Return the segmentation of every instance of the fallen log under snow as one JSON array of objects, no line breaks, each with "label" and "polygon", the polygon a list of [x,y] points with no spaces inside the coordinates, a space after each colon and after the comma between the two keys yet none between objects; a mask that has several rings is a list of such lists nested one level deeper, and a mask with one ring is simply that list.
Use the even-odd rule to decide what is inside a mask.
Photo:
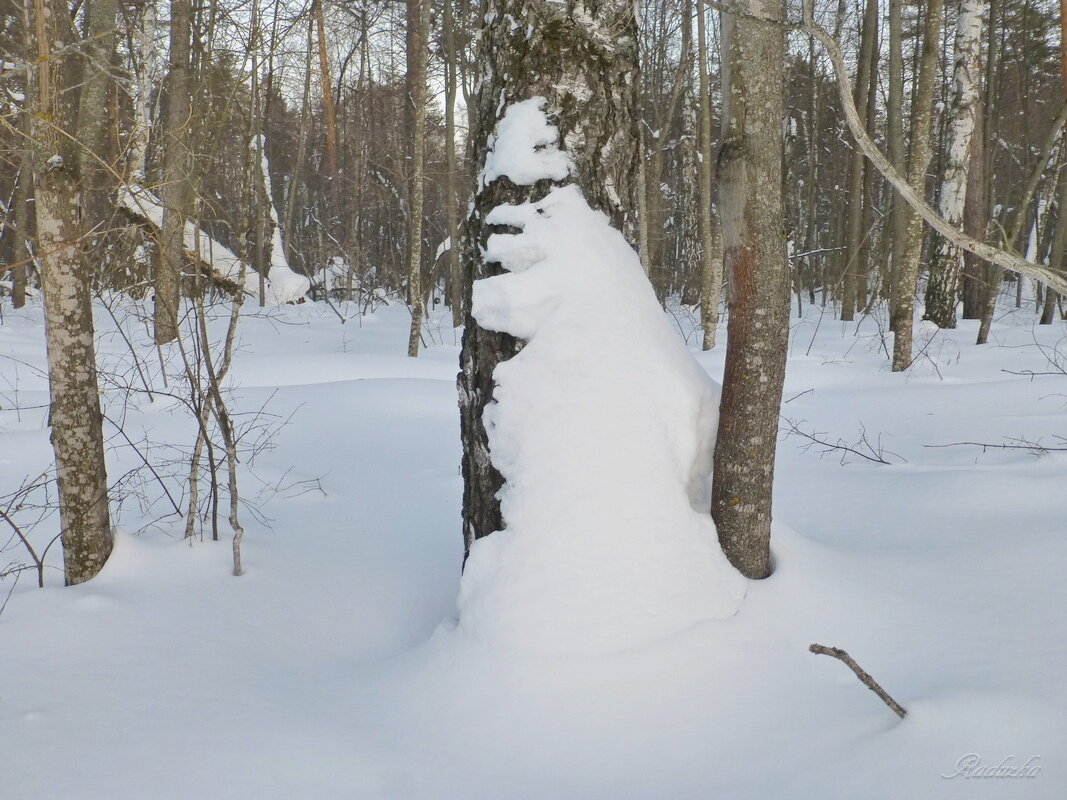
[{"label": "fallen log under snow", "polygon": [[[213,238],[191,221],[186,221],[183,236],[185,253],[188,262],[207,276],[220,288],[231,293],[242,291],[247,295],[258,296],[260,289],[260,275],[230,250]],[[163,206],[152,193],[142,187],[125,187],[118,192],[118,205],[134,222],[147,228],[154,234],[162,230]],[[295,272],[286,265],[272,264],[269,273],[265,278],[265,302],[270,305],[294,303],[304,299],[310,289],[310,279]]]}]

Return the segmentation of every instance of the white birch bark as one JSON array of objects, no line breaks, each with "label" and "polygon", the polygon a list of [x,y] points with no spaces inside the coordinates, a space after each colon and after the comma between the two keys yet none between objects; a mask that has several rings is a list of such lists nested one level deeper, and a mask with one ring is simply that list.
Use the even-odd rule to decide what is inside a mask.
[{"label": "white birch bark", "polygon": [[63,51],[71,36],[68,6],[61,0],[33,0],[29,10],[28,51],[35,57],[36,73],[34,82],[36,101],[31,127],[34,150],[36,241],[43,291],[50,394],[51,439],[54,451],[66,582],[73,585],[93,578],[102,568],[112,549],[100,403],[98,391],[88,263],[83,252],[77,141],[67,125],[75,116],[75,93],[66,81]]},{"label": "white birch bark", "polygon": [[145,0],[133,33],[134,57],[133,81],[131,87],[131,98],[133,105],[133,115],[127,159],[129,182],[134,187],[143,186],[146,176],[149,140],[155,113],[154,95],[162,74],[162,69],[160,29],[154,0]]},{"label": "white birch bark", "polygon": [[[939,199],[939,213],[946,222],[957,228],[961,226],[965,208],[971,139],[975,128],[981,61],[982,37],[988,12],[988,0],[963,0],[956,31],[954,73],[949,111],[947,161]],[[954,328],[956,324],[956,305],[963,259],[962,249],[948,239],[940,239],[932,268],[926,296],[926,317],[942,328]]]}]

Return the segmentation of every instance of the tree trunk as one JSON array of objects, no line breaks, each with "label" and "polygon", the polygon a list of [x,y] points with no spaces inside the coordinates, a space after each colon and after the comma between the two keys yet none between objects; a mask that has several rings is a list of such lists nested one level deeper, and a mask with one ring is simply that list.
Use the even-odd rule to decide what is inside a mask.
[{"label": "tree trunk", "polygon": [[459,217],[455,123],[454,117],[458,83],[455,23],[453,13],[453,0],[444,0],[444,37],[446,74],[445,101],[445,143],[446,153],[445,208],[449,245],[447,253],[449,296],[453,327],[463,325],[462,276],[459,241]]},{"label": "tree trunk", "polygon": [[788,298],[789,286],[782,201],[783,115],[785,30],[749,16],[784,20],[784,0],[736,0],[724,6],[723,21],[724,100],[725,135],[719,159],[719,181],[724,241],[724,261],[730,277],[727,353],[714,462],[712,512],[724,552],[734,566],[751,579],[770,575],[771,495],[782,386],[784,379],[789,317]]},{"label": "tree trunk", "polygon": [[131,32],[135,60],[132,92],[133,114],[129,139],[127,163],[128,180],[136,186],[142,186],[146,178],[150,135],[153,121],[154,89],[159,77],[160,59],[155,40],[156,29],[158,24],[155,0],[146,0],[137,12],[135,29]]},{"label": "tree trunk", "polygon": [[307,37],[307,48],[299,125],[297,139],[297,150],[286,198],[284,230],[288,261],[292,264],[298,264],[298,259],[307,270],[306,266],[296,245],[298,240],[298,199],[300,192],[300,184],[304,177],[304,167],[306,158],[310,119],[311,84],[314,20],[308,24]]},{"label": "tree trunk", "polygon": [[170,43],[170,63],[167,81],[167,108],[164,135],[163,169],[163,213],[160,250],[155,285],[155,340],[158,345],[173,341],[178,336],[178,312],[180,293],[180,279],[184,258],[184,235],[186,216],[191,198],[191,155],[189,147],[191,122],[190,83],[190,48],[192,9],[191,0],[171,0]]},{"label": "tree trunk", "polygon": [[407,106],[409,125],[409,160],[410,168],[408,190],[408,299],[411,318],[407,356],[414,357],[418,355],[424,306],[421,273],[422,253],[423,209],[425,182],[424,168],[427,95],[427,49],[429,14],[429,0],[407,0]]},{"label": "tree trunk", "polygon": [[[853,321],[856,308],[857,286],[860,273],[866,274],[866,265],[861,264],[863,253],[863,212],[866,199],[863,192],[866,160],[860,147],[856,144],[853,148],[850,160],[846,236],[845,265],[842,276],[841,321]],[[861,114],[860,123],[867,126],[868,95],[872,92],[871,71],[878,27],[878,0],[866,0],[866,9],[862,30],[856,82],[854,92],[854,101]]]},{"label": "tree trunk", "polygon": [[[944,0],[930,0],[927,6],[923,32],[922,52],[911,119],[908,182],[920,197],[925,197],[926,172],[931,153],[931,123],[933,112],[933,95]],[[912,353],[914,305],[923,235],[923,221],[911,208],[902,206],[904,239],[894,248],[901,254],[894,293],[894,303],[892,328],[894,332],[893,371],[902,371],[911,365]]]},{"label": "tree trunk", "polygon": [[[32,194],[33,171],[32,166],[32,153],[27,149],[19,154],[19,168],[13,201],[14,209],[13,260],[17,265],[12,270],[12,304],[15,309],[25,306],[28,269],[29,248],[27,245],[32,235],[30,228],[32,218],[30,201]],[[19,126],[20,131],[30,137],[31,115],[24,111],[21,115]]]},{"label": "tree trunk", "polygon": [[707,351],[715,346],[723,275],[723,266],[718,221],[713,205],[713,164],[712,115],[706,31],[705,5],[702,1],[697,3],[697,40],[699,100],[698,181],[699,214],[702,262],[701,317],[703,338],[702,348]]},{"label": "tree trunk", "polygon": [[[902,0],[889,0],[888,33],[888,97],[886,111],[886,129],[887,151],[891,164],[903,175],[907,171],[903,132],[903,73],[904,67],[902,47]],[[885,293],[889,300],[891,330],[895,331],[896,317],[893,312],[896,300],[894,289],[900,268],[901,257],[900,248],[906,236],[907,205],[898,195],[892,194],[889,220],[885,228],[885,234],[891,254],[889,273],[885,285]]]},{"label": "tree trunk", "polygon": [[[872,165],[865,165],[862,189],[863,208],[858,258],[855,265],[856,278],[854,286],[855,296],[854,306],[857,311],[863,314],[869,313],[870,307],[868,300],[872,259],[871,253],[875,227],[875,219],[877,203],[876,190],[876,181],[879,176],[876,168]],[[876,134],[877,121],[878,89],[879,39],[876,20],[874,42],[870,52],[869,86],[866,95],[867,105],[865,119],[867,135],[873,138]]]},{"label": "tree trunk", "polygon": [[[525,0],[485,0],[478,58],[482,74],[473,110],[471,164],[476,171],[483,169],[491,135],[508,105],[537,96],[546,97],[549,117],[559,129],[560,141],[575,163],[575,181],[591,206],[605,213],[633,245],[637,241],[637,196],[639,168],[637,113],[637,29],[633,4],[622,0],[568,0],[567,5]],[[490,461],[482,413],[492,396],[494,367],[517,351],[520,342],[509,336],[481,329],[469,313],[472,281],[500,273],[499,265],[484,262],[480,252],[491,232],[484,218],[497,205],[541,199],[553,186],[547,179],[530,186],[519,186],[502,176],[476,188],[472,212],[464,224],[463,245],[465,327],[458,380],[463,450],[463,523],[466,552],[474,541],[503,527],[497,495],[503,480]]]},{"label": "tree trunk", "polygon": [[55,457],[66,582],[73,585],[90,579],[101,570],[112,549],[103,445],[102,422],[98,392],[88,263],[84,257],[79,204],[78,149],[69,124],[74,120],[76,94],[64,83],[62,49],[70,40],[69,11],[63,0],[32,0],[28,38],[37,63],[35,86],[37,102],[32,127],[34,145],[37,252],[42,274],[51,405],[52,441]]},{"label": "tree trunk", "polygon": [[648,227],[645,268],[662,303],[669,293],[670,272],[665,261],[665,199],[663,189],[664,163],[674,125],[678,105],[689,82],[691,73],[691,25],[683,23],[678,64],[673,77],[670,94],[666,107],[654,112],[654,122],[657,132],[651,143],[652,151],[644,162],[645,176],[644,185],[645,197],[644,214],[647,218]]},{"label": "tree trunk", "polygon": [[[975,128],[980,80],[982,37],[988,6],[988,0],[964,0],[957,23],[952,94],[949,108],[948,137],[946,148],[946,165],[939,201],[941,216],[951,225],[959,227],[963,221],[968,183],[968,170],[971,160],[971,141]],[[939,239],[931,268],[925,303],[925,317],[941,328],[954,328],[956,324],[956,308],[959,292],[959,280],[963,262],[961,250],[948,240]]]},{"label": "tree trunk", "polygon": [[[1049,252],[1049,267],[1062,272],[1067,272],[1067,170],[1062,170],[1060,176],[1060,182],[1058,188],[1055,231],[1052,236],[1052,242]],[[1060,299],[1060,293],[1048,287],[1045,292],[1045,307],[1041,309],[1040,325],[1051,325],[1055,316],[1056,306]]]},{"label": "tree trunk", "polygon": [[312,14],[317,31],[320,74],[320,87],[323,97],[326,132],[326,157],[325,170],[329,181],[335,181],[337,172],[337,139],[336,108],[333,97],[331,73],[326,39],[324,13],[322,0],[312,0]]},{"label": "tree trunk", "polygon": [[[975,129],[971,139],[970,159],[964,216],[964,228],[968,235],[980,240],[985,238],[989,220],[989,183],[986,179],[986,146],[985,103],[980,101],[976,110]],[[961,278],[961,294],[963,302],[963,319],[978,319],[981,314],[981,302],[985,280],[985,264],[971,253],[964,253],[964,266]]]},{"label": "tree trunk", "polygon": [[[1034,165],[1022,194],[1010,229],[1003,245],[1009,251],[1015,248],[1028,216],[1029,207],[1042,176],[1055,150],[1057,142],[1067,122],[1067,102],[1065,102],[1049,130],[1043,147]],[[989,289],[986,295],[976,344],[987,343],[999,289],[1004,269],[1002,265],[991,264],[988,281]]]},{"label": "tree trunk", "polygon": [[112,183],[107,165],[111,163],[108,144],[108,127],[111,117],[103,111],[107,105],[115,52],[117,0],[89,0],[86,11],[85,67],[78,114],[77,130],[81,148],[79,154],[79,170],[84,193],[83,206],[89,225],[94,226],[104,222],[108,213],[107,188]]}]

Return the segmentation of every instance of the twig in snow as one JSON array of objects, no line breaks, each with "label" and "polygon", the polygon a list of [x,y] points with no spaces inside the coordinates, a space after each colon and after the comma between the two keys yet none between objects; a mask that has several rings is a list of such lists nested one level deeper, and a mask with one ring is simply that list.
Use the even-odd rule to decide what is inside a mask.
[{"label": "twig in snow", "polygon": [[[942,448],[964,446],[980,447],[984,450],[989,449],[1016,450],[1026,450],[1036,455],[1052,452],[1067,452],[1067,446],[1061,447],[1050,447],[1037,442],[1032,442],[1022,439],[1017,439],[1015,444],[973,442],[969,441],[930,445],[922,445],[927,448]],[[1067,442],[1067,438],[1056,436],[1062,442]]]},{"label": "twig in snow", "polygon": [[868,437],[864,425],[860,426],[861,437],[850,445],[839,439],[834,443],[819,437],[823,435],[816,431],[810,433],[801,429],[797,421],[782,415],[781,418],[788,427],[788,434],[795,434],[807,440],[808,444],[801,449],[806,450],[816,445],[822,448],[821,456],[838,450],[842,453],[841,462],[843,466],[846,462],[847,455],[851,454],[872,462],[888,465],[893,463],[886,458],[891,455],[903,462],[907,460],[898,454],[886,450],[882,445],[880,435],[876,443],[871,443]]},{"label": "twig in snow", "polygon": [[815,654],[821,654],[830,656],[839,660],[846,664],[863,684],[873,692],[891,709],[902,719],[906,716],[907,711],[901,706],[865,671],[855,661],[845,650],[834,647],[828,647],[814,643],[809,646],[809,651]]}]

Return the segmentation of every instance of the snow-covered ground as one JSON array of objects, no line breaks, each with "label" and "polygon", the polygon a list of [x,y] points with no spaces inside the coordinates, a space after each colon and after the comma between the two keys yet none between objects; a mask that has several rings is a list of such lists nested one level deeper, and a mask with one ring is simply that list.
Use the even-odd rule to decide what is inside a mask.
[{"label": "snow-covered ground", "polygon": [[[186,543],[154,480],[133,485],[117,516],[122,532],[104,573],[86,585],[62,589],[61,572],[49,568],[43,591],[29,572],[1,581],[0,664],[0,797],[22,799],[355,798],[714,798],[722,800],[1056,798],[1067,796],[1067,540],[1063,506],[1067,453],[930,446],[961,442],[1066,444],[1067,376],[1052,367],[1037,343],[1067,355],[1063,326],[1037,328],[1028,312],[999,319],[991,346],[972,346],[976,326],[916,335],[926,352],[909,373],[891,374],[876,320],[845,325],[811,310],[793,329],[783,413],[799,430],[862,449],[863,434],[889,464],[874,463],[838,449],[824,455],[799,433],[782,434],[776,484],[775,575],[749,587],[737,613],[619,653],[570,655],[497,645],[455,626],[461,555],[459,451],[455,380],[459,340],[440,311],[426,333],[434,341],[417,360],[405,357],[408,315],[400,306],[342,324],[331,310],[308,303],[245,316],[232,376],[235,412],[264,409],[278,429],[270,447],[242,466],[245,513],[244,577],[231,577],[229,541]],[[49,465],[42,321],[38,303],[0,321],[0,496]],[[163,460],[172,445],[191,446],[194,426],[172,399],[122,395],[114,383],[139,384],[112,316],[97,307],[102,369],[119,376],[107,391],[107,412],[139,446]],[[807,652],[812,642],[845,648],[910,712],[901,722],[838,661]],[[122,437],[112,436],[109,470],[114,479],[141,462]],[[977,778],[980,765],[1038,766],[1029,777]],[[142,325],[128,324],[127,333],[148,368],[158,360]],[[674,308],[668,319],[695,346],[695,321]],[[714,378],[723,370],[722,348],[696,357]],[[57,533],[53,516],[29,534],[40,548]],[[1,567],[24,556],[3,528]]]}]

